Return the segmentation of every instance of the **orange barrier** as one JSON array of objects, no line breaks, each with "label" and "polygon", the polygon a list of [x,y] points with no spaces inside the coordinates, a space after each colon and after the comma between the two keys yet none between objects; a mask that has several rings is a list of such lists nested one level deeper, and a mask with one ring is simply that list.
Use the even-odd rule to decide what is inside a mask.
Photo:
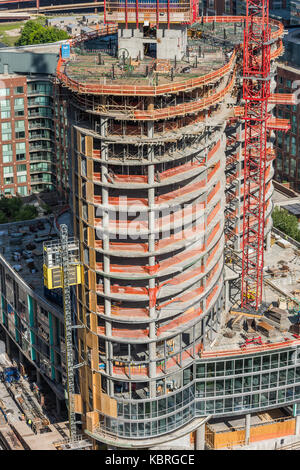
[{"label": "orange barrier", "polygon": [[173,82],[167,85],[150,86],[126,85],[101,85],[93,83],[81,83],[73,79],[71,79],[61,71],[61,65],[57,70],[57,78],[67,87],[76,92],[85,94],[106,94],[128,96],[155,96],[170,93],[176,93],[180,91],[187,91],[201,86],[220,78],[230,71],[232,70],[236,57],[236,51],[233,51],[232,55],[228,63],[219,69],[206,75],[181,82]]},{"label": "orange barrier", "polygon": [[211,352],[209,351],[201,351],[201,358],[206,359],[204,358],[225,357],[234,355],[235,356],[240,355],[251,354],[270,351],[279,349],[288,348],[288,347],[300,345],[300,339],[291,340],[287,339],[287,340],[283,342],[273,343],[264,343],[260,345],[253,347],[242,348],[234,350],[224,350]]},{"label": "orange barrier", "polygon": [[[167,170],[160,172],[157,179],[164,180],[171,178],[177,175],[183,174],[192,170],[199,168],[203,166],[205,162],[194,161],[194,162],[190,161],[182,165],[176,166]],[[109,176],[112,183],[116,182],[135,183],[146,183],[147,185],[148,180],[148,176],[139,174],[140,175],[133,174],[129,175],[121,174],[117,174],[111,173]],[[93,172],[93,179],[98,182],[101,182],[101,174],[98,172]],[[210,153],[210,159],[213,155],[213,153]]]},{"label": "orange barrier", "polygon": [[[171,267],[175,268],[177,264],[181,263],[190,259],[200,254],[204,249],[204,245],[203,247],[195,249],[196,248],[188,249],[184,252],[165,260],[154,266],[130,265],[118,265],[110,264],[110,272],[120,273],[149,274],[147,273],[154,274],[157,272],[161,272]],[[218,222],[213,229],[207,240],[207,247],[212,242],[215,236],[219,231],[220,227],[220,222]],[[96,270],[103,270],[103,263],[98,262],[100,263],[96,263]]]},{"label": "orange barrier", "polygon": [[183,313],[180,317],[181,318],[175,318],[177,319],[171,321],[157,330],[157,335],[158,337],[162,335],[163,333],[171,331],[172,329],[189,322],[190,321],[201,315],[203,312],[200,308],[196,310],[193,306],[192,308]]},{"label": "orange barrier", "polygon": [[280,42],[279,46],[275,51],[271,52],[270,57],[271,60],[273,60],[280,56],[280,54],[281,56],[284,50],[283,49],[283,44],[281,39]]},{"label": "orange barrier", "polygon": [[[128,338],[133,338],[131,339],[140,338],[147,338],[149,335],[149,329],[143,329],[145,330],[139,329],[130,330],[128,329],[122,329],[112,328],[112,335],[113,337]],[[97,333],[101,335],[105,335],[105,327],[99,327],[98,325],[97,329]]]},{"label": "orange barrier", "polygon": [[100,26],[95,30],[88,33],[81,34],[76,36],[69,40],[69,44],[73,47],[82,42],[96,38],[102,36],[106,36],[108,35],[117,33],[118,29],[119,28],[115,25],[110,25],[106,24],[108,25],[103,26],[105,25]]},{"label": "orange barrier", "polygon": [[166,108],[156,109],[152,111],[145,111],[135,110],[133,118],[136,120],[141,120],[145,121],[149,120],[166,119],[187,114],[197,112],[206,109],[210,106],[214,105],[224,98],[226,94],[230,92],[233,87],[235,80],[235,70],[230,81],[224,89],[212,95],[202,99],[195,102],[179,104],[180,105],[170,106]]},{"label": "orange barrier", "polygon": [[[203,19],[203,23],[210,23],[214,22],[219,23],[235,23],[247,20],[245,16],[205,16],[201,17],[197,17],[196,20],[197,23],[201,23]],[[277,27],[277,31],[275,31],[271,32],[271,39],[275,39],[281,37],[284,33],[284,28],[282,23],[276,20],[270,18],[269,20],[270,24]],[[258,18],[254,18],[254,22],[259,22]]]},{"label": "orange barrier", "polygon": [[208,226],[215,217],[218,213],[220,209],[221,205],[220,207],[220,202],[218,202],[218,204],[214,207],[210,213],[207,218],[207,224]]},{"label": "orange barrier", "polygon": [[272,118],[267,121],[267,128],[270,129],[278,130],[282,130],[286,132],[291,128],[289,119],[284,119]]},{"label": "orange barrier", "polygon": [[195,298],[196,297],[200,296],[204,291],[204,287],[202,286],[200,287],[195,289],[179,297],[175,297],[168,301],[164,303],[159,305],[157,309],[160,310],[171,304],[171,303],[178,302],[184,303]]},{"label": "orange barrier", "polygon": [[217,151],[220,147],[221,143],[220,139],[208,153],[207,157],[207,161],[209,161]]},{"label": "orange barrier", "polygon": [[220,181],[218,181],[218,182],[214,188],[210,191],[207,197],[207,203],[209,203],[215,195],[220,189]]},{"label": "orange barrier", "polygon": [[211,293],[209,295],[206,300],[206,309],[208,309],[211,302],[215,296],[215,295],[219,288],[219,284],[217,284],[213,289]]},{"label": "orange barrier", "polygon": [[213,260],[216,253],[220,247],[220,242],[219,240],[213,248],[209,253],[206,261],[206,266],[210,265],[211,261]]},{"label": "orange barrier", "polygon": [[[172,249],[172,246],[184,241],[188,242],[189,241],[198,234],[200,230],[203,230],[203,227],[196,225],[191,228],[187,230],[183,229],[181,232],[177,232],[170,237],[161,239],[155,241],[155,251],[159,251],[169,247]],[[148,251],[148,243],[130,243],[114,242],[110,241],[109,248],[112,251],[134,251],[137,253],[144,253]],[[95,240],[95,248],[103,248],[102,240]]]},{"label": "orange barrier", "polygon": [[[182,225],[183,221],[190,217],[193,219],[199,219],[204,213],[205,203],[199,203],[197,204],[192,204],[177,211],[169,214],[165,216],[157,218],[155,222],[157,230],[163,230],[164,227],[169,226],[176,226],[176,222],[178,222]],[[149,229],[148,220],[109,220],[109,229],[116,230],[126,229],[127,230],[142,230],[148,231]],[[98,228],[102,227],[102,219],[95,218],[95,223]],[[203,227],[199,226],[200,231]]]},{"label": "orange barrier", "polygon": [[[117,306],[112,306],[111,310],[111,314],[114,315],[129,317],[134,318],[139,318],[147,320],[149,319],[149,313],[147,309],[145,308],[125,308]],[[104,314],[104,306],[99,306],[98,304],[97,309],[97,313]]]},{"label": "orange barrier", "polygon": [[[113,366],[113,372],[118,375],[124,376],[125,374],[128,378],[129,375],[134,376],[148,376],[149,372],[149,368],[145,364],[137,365],[118,365],[123,363],[119,362],[117,366]],[[165,360],[157,361],[158,367],[157,365],[156,370],[157,374],[162,373],[166,369],[170,369],[173,367],[180,366],[180,352],[166,361]],[[183,351],[181,357],[183,362],[187,359],[193,358],[197,354],[199,353],[201,348],[201,344],[199,344],[189,348],[187,350]],[[117,364],[117,361],[114,362]]]},{"label": "orange barrier", "polygon": [[220,227],[220,223],[219,221],[213,229],[207,240],[207,245],[210,245],[211,242],[218,231],[219,231]]},{"label": "orange barrier", "polygon": [[[132,205],[136,206],[138,205],[147,206],[149,201],[145,198],[126,198],[125,203],[125,205],[129,205],[128,206]],[[108,199],[108,203],[116,206],[121,205],[120,202],[120,198],[118,197],[109,197]],[[102,197],[100,196],[94,196],[94,203],[97,204],[102,204]]]},{"label": "orange barrier", "polygon": [[294,94],[289,94],[277,93],[273,93],[275,94],[271,94],[268,100],[268,103],[277,104],[281,104],[292,105],[296,104],[296,98]]}]

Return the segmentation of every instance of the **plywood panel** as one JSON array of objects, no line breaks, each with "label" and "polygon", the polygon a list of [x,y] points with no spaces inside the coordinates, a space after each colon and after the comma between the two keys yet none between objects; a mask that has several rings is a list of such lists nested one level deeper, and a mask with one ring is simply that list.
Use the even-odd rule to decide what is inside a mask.
[{"label": "plywood panel", "polygon": [[86,159],[86,166],[87,178],[92,180],[93,178],[93,167],[94,169],[93,161],[89,159]]},{"label": "plywood panel", "polygon": [[87,136],[85,137],[86,143],[86,155],[90,157],[92,157],[93,149],[93,137],[89,136]]},{"label": "plywood panel", "polygon": [[278,422],[257,426],[251,428],[250,437],[250,442],[256,442],[262,440],[272,439],[278,437],[286,436],[295,434],[296,419],[287,420],[282,422]]},{"label": "plywood panel", "polygon": [[114,417],[117,417],[117,404],[116,400],[109,397],[108,395],[102,392],[100,393],[101,403],[101,410],[102,410],[104,414]]},{"label": "plywood panel", "polygon": [[77,135],[77,147],[78,151],[82,152],[81,151],[81,135],[79,131],[78,130],[76,131]]},{"label": "plywood panel", "polygon": [[[94,197],[94,186],[92,182],[88,181],[87,180],[86,187],[86,200],[92,202]],[[90,212],[89,215],[90,217]],[[90,220],[89,221],[90,223]]]},{"label": "plywood panel", "polygon": [[239,431],[234,431],[223,433],[221,433],[215,434],[214,439],[214,449],[230,447],[245,442],[245,430],[237,430]]},{"label": "plywood panel", "polygon": [[82,398],[80,394],[74,394],[73,396],[74,402],[75,412],[79,414],[82,414],[83,410],[83,403]]},{"label": "plywood panel", "polygon": [[91,433],[98,426],[99,422],[99,416],[98,412],[94,411],[92,412],[90,412],[86,413],[86,423],[87,431],[88,429]]},{"label": "plywood panel", "polygon": [[[253,426],[251,427],[250,434],[250,442],[256,442],[295,434],[296,423],[296,419],[288,419],[288,420]],[[229,431],[216,433],[207,427],[206,428],[205,439],[209,446],[214,449],[229,448],[235,445],[241,445],[245,443],[245,429],[233,431]]]},{"label": "plywood panel", "polygon": [[94,224],[94,219],[95,213],[95,209],[93,205],[89,204],[88,207],[88,222],[93,228]]}]

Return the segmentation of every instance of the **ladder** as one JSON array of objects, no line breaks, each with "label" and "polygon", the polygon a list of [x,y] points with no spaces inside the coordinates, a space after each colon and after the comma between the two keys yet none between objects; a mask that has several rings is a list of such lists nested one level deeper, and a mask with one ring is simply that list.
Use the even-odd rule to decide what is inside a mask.
[{"label": "ladder", "polygon": [[66,355],[67,382],[68,402],[68,408],[70,432],[71,439],[76,438],[77,433],[76,422],[76,418],[74,402],[75,387],[74,384],[74,371],[73,352],[72,329],[72,322],[71,305],[70,290],[69,273],[70,267],[69,260],[68,237],[68,226],[64,224],[60,226],[61,249],[62,281],[62,285],[64,306],[65,339]]}]

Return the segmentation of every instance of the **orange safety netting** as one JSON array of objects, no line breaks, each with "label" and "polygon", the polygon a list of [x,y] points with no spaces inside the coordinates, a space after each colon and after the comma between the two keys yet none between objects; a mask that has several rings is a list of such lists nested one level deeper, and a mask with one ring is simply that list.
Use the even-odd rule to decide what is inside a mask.
[{"label": "orange safety netting", "polygon": [[154,96],[169,93],[176,93],[180,91],[186,91],[209,83],[215,79],[219,79],[231,70],[236,58],[236,51],[234,51],[228,63],[219,69],[206,75],[181,82],[171,83],[167,85],[152,86],[124,85],[101,85],[93,83],[83,82],[81,83],[73,79],[71,79],[61,71],[61,63],[59,68],[57,68],[57,78],[63,82],[67,87],[78,93],[97,94],[127,95],[144,96]]},{"label": "orange safety netting", "polygon": [[163,326],[158,328],[157,333],[157,337],[161,336],[163,333],[171,331],[173,328],[177,328],[178,326],[183,325],[196,318],[202,314],[203,312],[200,308],[196,309],[192,307],[182,314],[180,317],[173,320]]},{"label": "orange safety netting", "polygon": [[193,113],[207,108],[217,103],[225,97],[227,93],[229,93],[233,87],[235,80],[235,70],[230,81],[224,89],[212,95],[194,102],[189,103],[185,103],[165,108],[157,109],[150,111],[142,111],[138,110],[134,111],[134,115],[133,118],[137,120],[141,120],[145,121],[150,120],[165,119],[178,116],[184,115],[189,113]]}]

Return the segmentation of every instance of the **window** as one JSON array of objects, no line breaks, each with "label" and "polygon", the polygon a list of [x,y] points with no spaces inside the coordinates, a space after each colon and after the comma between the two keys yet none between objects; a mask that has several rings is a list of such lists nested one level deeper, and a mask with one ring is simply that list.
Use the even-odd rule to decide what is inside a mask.
[{"label": "window", "polygon": [[25,108],[24,107],[24,98],[15,98],[15,109]]},{"label": "window", "polygon": [[24,90],[23,86],[18,86],[14,88],[14,93],[17,94],[23,94],[24,92]]},{"label": "window", "polygon": [[9,194],[13,195],[14,193],[14,189],[12,188],[7,188],[4,190],[4,194]]},{"label": "window", "polygon": [[21,131],[19,132],[15,132],[16,139],[24,139],[25,137],[25,131]]},{"label": "window", "polygon": [[13,153],[12,149],[12,145],[10,144],[4,144],[2,147],[2,159],[3,163],[7,163],[12,161]]},{"label": "window", "polygon": [[291,155],[296,156],[296,139],[293,135],[291,138]]},{"label": "window", "polygon": [[10,140],[11,138],[11,124],[10,122],[6,122],[1,124],[2,135],[2,139],[3,141]]},{"label": "window", "polygon": [[22,196],[26,196],[28,192],[27,190],[27,186],[22,186],[17,188],[18,193]]},{"label": "window", "polygon": [[1,110],[10,110],[10,100],[4,99],[5,100],[0,100],[0,106]]},{"label": "window", "polygon": [[16,159],[17,161],[24,160],[26,157],[26,143],[24,142],[19,142],[21,143],[16,143]]},{"label": "window", "polygon": [[17,166],[17,173],[24,172],[26,172],[27,171],[26,166],[27,165],[21,164]]},{"label": "window", "polygon": [[20,142],[22,143],[17,143],[16,146],[16,153],[23,152],[26,150],[26,143],[24,142]]},{"label": "window", "polygon": [[1,119],[7,119],[11,117],[11,112],[9,111],[1,111]]},{"label": "window", "polygon": [[27,176],[25,175],[20,175],[22,176],[17,176],[17,183],[23,183],[27,181]]},{"label": "window", "polygon": [[22,120],[17,120],[19,121],[15,121],[15,129],[18,130],[16,129],[20,130],[24,130],[25,128],[25,122]]},{"label": "window", "polygon": [[10,89],[8,88],[0,88],[0,96],[9,96],[10,93]]},{"label": "window", "polygon": [[13,174],[13,166],[7,166],[3,167],[3,173],[6,174]]},{"label": "window", "polygon": [[15,183],[14,182],[14,178],[12,177],[5,177],[4,180],[4,184],[6,185]]}]

